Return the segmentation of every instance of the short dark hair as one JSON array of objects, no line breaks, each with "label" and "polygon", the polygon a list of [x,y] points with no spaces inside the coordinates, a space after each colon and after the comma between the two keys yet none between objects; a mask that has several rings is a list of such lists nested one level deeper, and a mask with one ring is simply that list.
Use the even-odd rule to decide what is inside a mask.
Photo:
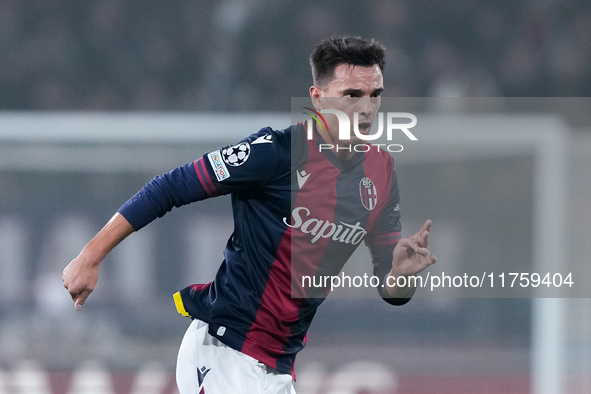
[{"label": "short dark hair", "polygon": [[341,64],[348,64],[358,66],[370,67],[378,64],[382,72],[385,65],[385,47],[375,39],[365,40],[359,37],[349,36],[335,36],[324,40],[316,46],[310,56],[310,64],[312,72],[313,82],[318,87],[326,86],[332,80],[335,68]]}]

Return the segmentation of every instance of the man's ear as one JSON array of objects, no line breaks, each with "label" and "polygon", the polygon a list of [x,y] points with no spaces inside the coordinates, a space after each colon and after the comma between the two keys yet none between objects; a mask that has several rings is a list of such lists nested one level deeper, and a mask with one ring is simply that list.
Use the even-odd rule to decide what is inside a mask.
[{"label": "man's ear", "polygon": [[309,88],[309,92],[313,106],[318,110],[323,108],[321,97],[322,97],[322,89],[314,85]]}]

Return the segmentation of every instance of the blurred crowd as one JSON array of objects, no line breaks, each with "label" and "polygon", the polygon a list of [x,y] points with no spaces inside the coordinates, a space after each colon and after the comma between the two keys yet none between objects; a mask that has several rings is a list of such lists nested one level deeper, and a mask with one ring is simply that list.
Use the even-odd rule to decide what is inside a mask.
[{"label": "blurred crowd", "polygon": [[364,1],[344,0],[279,2],[268,0],[167,1],[73,0],[1,0],[0,5],[0,110],[167,110],[190,111],[289,111],[291,97],[306,96],[311,80],[307,59],[312,48],[322,38],[338,33],[374,37],[386,45],[388,54],[385,76],[386,96],[591,96],[591,3],[581,0],[500,0],[492,2],[468,0],[380,0]]}]

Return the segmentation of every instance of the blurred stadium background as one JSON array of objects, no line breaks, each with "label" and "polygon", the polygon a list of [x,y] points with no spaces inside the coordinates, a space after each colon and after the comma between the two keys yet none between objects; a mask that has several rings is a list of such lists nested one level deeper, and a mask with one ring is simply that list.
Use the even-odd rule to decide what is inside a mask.
[{"label": "blurred stadium background", "polygon": [[[176,393],[173,373],[177,349],[188,322],[176,313],[170,296],[185,284],[210,281],[221,259],[221,249],[232,228],[228,199],[220,198],[177,210],[128,239],[105,261],[98,287],[82,313],[75,313],[61,282],[61,270],[125,200],[152,177],[267,125],[283,127],[289,122],[290,98],[305,95],[310,84],[307,55],[318,40],[335,33],[350,33],[378,39],[389,48],[385,80],[387,96],[583,97],[552,109],[566,126],[564,190],[558,192],[564,202],[563,260],[589,264],[591,231],[591,122],[588,98],[591,88],[591,5],[581,0],[495,1],[450,0],[281,2],[250,0],[154,2],[99,0],[91,2],[1,0],[0,5],[0,367],[0,394],[137,394]],[[299,394],[490,393],[591,393],[591,302],[585,298],[560,300],[562,315],[557,340],[560,388],[536,386],[538,334],[543,328],[532,299],[417,298],[403,308],[393,308],[375,298],[329,298],[321,308],[311,330],[309,345],[300,355],[297,369]],[[504,259],[534,263],[533,224],[542,220],[535,212],[535,159],[531,153],[507,156],[398,162],[405,205],[403,226],[411,230],[427,215],[434,219],[434,251],[465,268],[476,258],[495,263]]]}]

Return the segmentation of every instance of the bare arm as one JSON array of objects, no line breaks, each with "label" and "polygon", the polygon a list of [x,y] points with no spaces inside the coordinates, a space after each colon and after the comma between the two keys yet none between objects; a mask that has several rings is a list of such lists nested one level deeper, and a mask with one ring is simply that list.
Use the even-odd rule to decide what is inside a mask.
[{"label": "bare arm", "polygon": [[401,287],[388,285],[396,284],[396,277],[403,276],[416,275],[437,261],[436,257],[427,250],[429,234],[431,227],[431,221],[427,220],[419,231],[409,238],[402,238],[396,246],[393,253],[392,268],[389,274],[389,278],[386,282],[386,290],[389,295],[394,298],[403,298],[409,294],[413,287],[408,285],[409,281],[397,281],[403,284],[406,282],[407,286]]},{"label": "bare arm", "polygon": [[100,264],[106,255],[116,246],[135,230],[130,224],[121,214],[116,213],[97,235],[85,246],[77,257],[64,269],[62,278],[64,286],[70,294],[74,303],[76,310],[80,309],[94,288],[98,280],[98,273]]},{"label": "bare arm", "polygon": [[163,216],[172,209],[208,197],[199,180],[193,163],[189,163],[160,176],[154,178],[125,203],[96,236],[84,247],[80,253],[63,271],[63,284],[70,294],[77,310],[82,306],[96,285],[98,280],[100,264],[109,252],[135,230],[139,230],[157,218]]}]

